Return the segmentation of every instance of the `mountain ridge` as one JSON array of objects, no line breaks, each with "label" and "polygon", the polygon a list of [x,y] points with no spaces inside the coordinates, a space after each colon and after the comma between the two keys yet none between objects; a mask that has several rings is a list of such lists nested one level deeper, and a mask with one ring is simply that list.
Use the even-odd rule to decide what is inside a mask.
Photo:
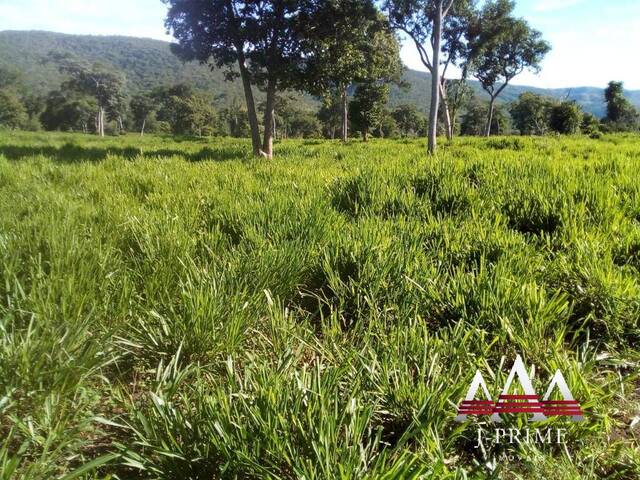
[{"label": "mountain ridge", "polygon": [[[183,63],[170,52],[170,43],[162,40],[115,35],[77,35],[35,30],[24,31],[16,30],[0,30],[0,65],[18,70],[22,75],[22,81],[28,90],[43,94],[59,87],[63,77],[53,64],[43,61],[51,50],[68,52],[93,62],[100,62],[123,71],[127,77],[129,90],[134,93],[159,86],[185,82],[197,88],[214,92],[215,103],[219,105],[242,99],[243,93],[240,81],[226,82],[222,70],[195,63]],[[605,112],[603,88],[593,87],[545,88],[517,85],[509,85],[499,99],[503,104],[512,101],[525,90],[555,98],[574,100],[586,110],[601,118]],[[426,110],[429,99],[429,87],[430,77],[428,73],[406,69],[403,80],[411,87],[407,89],[393,86],[390,101],[391,106],[407,103],[412,103],[422,110]],[[640,108],[640,89],[625,92],[631,102]],[[311,108],[317,107],[318,101],[307,95],[293,94],[300,97]],[[477,81],[469,81],[473,89],[482,99],[487,97]],[[259,91],[255,93],[260,101],[263,94]]]}]

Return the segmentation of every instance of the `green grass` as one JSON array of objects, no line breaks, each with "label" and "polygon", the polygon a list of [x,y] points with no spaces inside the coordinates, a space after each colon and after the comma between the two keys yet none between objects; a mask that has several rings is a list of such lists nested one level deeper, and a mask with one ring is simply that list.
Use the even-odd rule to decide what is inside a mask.
[{"label": "green grass", "polygon": [[[220,139],[205,141],[129,137],[104,140],[76,135],[0,133],[0,478],[185,478],[380,479],[425,478],[639,478],[640,462],[637,419],[640,414],[640,141],[637,137],[457,139],[432,160],[425,155],[422,140],[340,144],[326,141],[291,141],[278,144],[274,162],[251,160],[246,141]],[[476,419],[465,425],[455,423],[456,408],[478,366],[496,393],[516,353],[536,366],[535,387],[542,391],[552,371],[560,367],[587,413],[585,423],[550,420],[550,425],[568,427],[568,447],[505,447],[484,453],[474,449]],[[525,425],[525,415],[506,417],[505,425]],[[503,453],[514,455],[513,462],[493,461]]]}]

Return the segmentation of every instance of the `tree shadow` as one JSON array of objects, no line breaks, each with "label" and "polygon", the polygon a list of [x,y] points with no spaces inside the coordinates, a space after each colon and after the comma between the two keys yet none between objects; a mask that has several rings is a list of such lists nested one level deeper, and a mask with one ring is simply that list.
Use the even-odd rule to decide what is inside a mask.
[{"label": "tree shadow", "polygon": [[110,156],[120,157],[131,161],[137,159],[181,157],[190,162],[212,161],[217,162],[248,159],[248,152],[240,146],[233,146],[205,147],[195,151],[189,151],[178,149],[105,146],[105,147],[84,146],[68,143],[59,147],[53,146],[29,146],[5,144],[0,144],[0,155],[4,155],[9,161],[24,161],[37,156],[43,156],[51,159],[55,162],[69,164],[87,162],[98,163]]}]

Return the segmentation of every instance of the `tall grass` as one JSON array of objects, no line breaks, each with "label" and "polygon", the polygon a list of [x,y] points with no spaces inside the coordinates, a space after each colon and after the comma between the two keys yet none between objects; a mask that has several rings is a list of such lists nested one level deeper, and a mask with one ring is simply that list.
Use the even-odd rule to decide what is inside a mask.
[{"label": "tall grass", "polygon": [[[131,137],[102,140],[66,134],[11,134],[0,136],[0,478],[304,478],[308,479],[489,478],[639,478],[638,446],[640,305],[640,145],[637,137],[567,138],[456,139],[435,159],[425,157],[421,140],[354,142],[287,141],[278,145],[278,158],[271,162],[251,160],[246,142],[227,139],[205,141]],[[535,366],[538,391],[558,367],[587,411],[585,423],[549,422],[569,429],[567,448],[513,446],[486,452],[475,449],[475,428],[452,421],[476,367],[483,369],[494,394],[503,383],[506,370],[517,353]],[[512,416],[505,425],[524,425],[525,416]],[[504,453],[515,456],[511,463],[497,460]]]}]

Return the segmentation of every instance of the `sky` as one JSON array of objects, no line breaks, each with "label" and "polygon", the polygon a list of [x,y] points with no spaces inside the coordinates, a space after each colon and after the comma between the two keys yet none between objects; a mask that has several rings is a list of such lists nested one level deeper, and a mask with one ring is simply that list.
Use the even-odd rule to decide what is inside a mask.
[{"label": "sky", "polygon": [[[623,80],[628,89],[640,89],[640,0],[517,0],[517,15],[526,18],[532,26],[542,32],[545,39],[551,43],[552,49],[542,64],[542,71],[537,75],[527,72],[513,80],[514,84],[553,88],[587,86],[605,86],[609,80]],[[0,0],[0,30],[46,30],[66,33],[108,35],[124,35],[169,40],[164,27],[165,5],[159,0],[97,0],[90,2],[83,0]],[[406,41],[402,49],[402,58],[409,68],[424,70],[413,45]]]}]

